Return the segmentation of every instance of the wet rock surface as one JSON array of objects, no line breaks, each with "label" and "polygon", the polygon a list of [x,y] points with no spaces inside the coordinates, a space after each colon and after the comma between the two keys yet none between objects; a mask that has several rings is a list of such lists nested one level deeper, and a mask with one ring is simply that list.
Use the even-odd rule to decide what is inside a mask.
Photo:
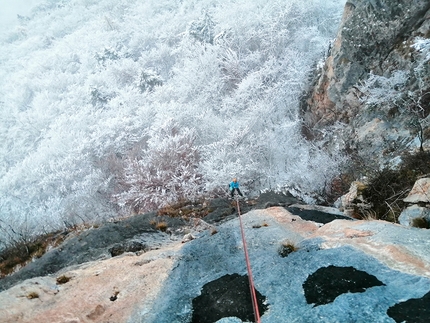
[{"label": "wet rock surface", "polygon": [[298,216],[305,220],[326,224],[333,221],[337,219],[349,220],[353,219],[346,216],[324,212],[317,210],[301,208],[297,206],[295,207],[287,207],[286,209],[293,214]]},{"label": "wet rock surface", "polygon": [[415,299],[411,299],[404,302],[399,303],[388,309],[387,314],[392,318],[398,323],[404,322],[409,323],[425,323],[429,321],[430,315],[430,306],[429,308],[430,300],[430,291],[421,298]]},{"label": "wet rock surface", "polygon": [[[236,317],[245,322],[254,322],[254,310],[250,301],[251,297],[249,283],[249,279],[247,275],[231,274],[233,275],[226,275],[204,285],[202,289],[201,295],[193,299],[193,314],[191,323],[213,323],[225,317]],[[256,290],[256,295],[260,316],[264,314],[268,307],[264,303],[265,297]]]},{"label": "wet rock surface", "polygon": [[129,241],[125,243],[120,243],[116,244],[108,250],[110,253],[112,257],[118,256],[124,253],[125,252],[136,252],[143,251],[143,252],[148,249],[147,245],[142,243],[138,241]]},{"label": "wet rock surface", "polygon": [[320,268],[314,273],[309,276],[303,285],[306,300],[309,304],[313,304],[316,306],[327,304],[332,302],[340,295],[346,293],[362,293],[368,288],[385,285],[376,278],[376,277],[365,272],[358,270],[353,267],[339,267],[331,265],[330,266]]},{"label": "wet rock surface", "polygon": [[296,198],[292,195],[291,194],[287,194],[276,192],[271,191],[260,194],[257,200],[257,202],[255,206],[256,209],[263,209],[276,206],[280,206],[285,207],[293,204],[300,203],[300,200]]},{"label": "wet rock surface", "polygon": [[[187,229],[191,227],[190,221],[181,217],[159,216],[155,212],[133,216],[120,221],[106,223],[98,227],[94,227],[68,239],[60,246],[48,252],[40,258],[35,260],[14,274],[0,279],[0,291],[8,288],[25,279],[52,274],[68,266],[80,264],[90,261],[117,256],[125,252],[143,252],[154,248],[158,248],[168,243],[182,239]],[[207,208],[208,215],[202,219],[209,224],[218,224],[237,217],[237,201],[224,198],[209,200]],[[287,205],[299,201],[291,196],[273,192],[263,193],[256,201],[239,200],[239,206],[243,214],[257,208],[263,208],[268,205]],[[154,227],[154,222],[165,222],[168,229],[163,233]]]},{"label": "wet rock surface", "polygon": [[236,210],[236,206],[234,201],[227,199],[218,198],[210,201],[209,206],[209,214],[202,219],[209,223],[218,223],[221,221],[230,219],[235,217],[237,213]]}]

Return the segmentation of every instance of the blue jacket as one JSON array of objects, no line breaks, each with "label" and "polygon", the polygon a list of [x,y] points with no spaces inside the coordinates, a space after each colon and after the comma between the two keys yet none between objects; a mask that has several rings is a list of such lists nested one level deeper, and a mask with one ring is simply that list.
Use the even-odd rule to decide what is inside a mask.
[{"label": "blue jacket", "polygon": [[233,182],[233,180],[230,184],[230,188],[231,190],[237,188],[239,188],[239,182]]}]

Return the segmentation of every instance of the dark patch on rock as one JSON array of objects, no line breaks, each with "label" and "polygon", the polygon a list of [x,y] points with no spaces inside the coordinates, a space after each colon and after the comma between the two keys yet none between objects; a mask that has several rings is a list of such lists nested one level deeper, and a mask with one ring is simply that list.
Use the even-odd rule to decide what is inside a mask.
[{"label": "dark patch on rock", "polygon": [[112,301],[116,301],[118,297],[117,296],[119,293],[119,291],[114,291],[113,295],[109,298],[111,302]]},{"label": "dark patch on rock", "polygon": [[[247,275],[241,276],[237,274],[223,276],[220,278],[204,285],[202,291],[201,295],[193,299],[193,314],[191,323],[213,323],[225,317],[236,317],[245,322],[254,322],[254,315],[248,277]],[[268,307],[264,303],[265,297],[256,290],[257,301],[260,316],[262,316]]]},{"label": "dark patch on rock", "polygon": [[296,207],[287,207],[286,209],[293,214],[298,216],[302,218],[303,220],[312,221],[319,223],[327,224],[328,223],[333,221],[334,220],[339,219],[348,220],[352,220],[352,218],[340,215],[323,212],[322,211],[312,210],[303,209]]},{"label": "dark patch on rock", "polygon": [[206,215],[203,219],[205,222],[213,224],[214,223],[218,223],[222,221],[230,218],[230,216],[236,213],[236,209],[235,208],[232,204],[230,200],[226,199],[217,198],[210,201],[209,207],[208,207],[210,211],[207,216]]},{"label": "dark patch on rock", "polygon": [[215,199],[211,199],[209,203],[209,209],[214,210],[218,209],[229,208],[231,205],[231,201],[225,198],[213,198]]},{"label": "dark patch on rock", "polygon": [[339,267],[331,265],[330,266],[321,268],[309,276],[303,284],[303,286],[307,303],[316,306],[327,304],[332,302],[340,295],[346,293],[359,293],[363,292],[368,288],[378,286],[386,286],[374,276],[362,271],[358,270],[353,267]]},{"label": "dark patch on rock", "polygon": [[288,206],[294,204],[300,203],[300,201],[289,193],[286,196],[286,194],[270,191],[268,192],[263,193],[257,198],[257,203],[255,207],[257,209],[263,209],[276,206],[281,206],[283,207]]},{"label": "dark patch on rock", "polygon": [[430,291],[421,298],[417,299],[411,299],[404,302],[399,303],[391,307],[387,310],[387,314],[392,318],[398,323],[404,322],[409,323],[425,323],[429,322],[430,318],[430,306],[429,308],[430,300]]},{"label": "dark patch on rock", "polygon": [[[247,200],[248,199],[239,198],[239,205],[241,213],[242,214],[246,213],[254,209],[263,209],[276,206],[285,207],[294,204],[299,204],[301,201],[294,197],[289,193],[286,194],[270,191],[261,194],[257,199]],[[210,201],[209,210],[211,211],[202,219],[209,223],[217,223],[231,219],[237,215],[237,204],[234,199],[218,198]]]},{"label": "dark patch on rock", "polygon": [[126,241],[128,242],[115,244],[113,247],[109,248],[109,251],[112,257],[114,257],[122,254],[125,252],[132,252],[145,251],[147,248],[146,244],[144,244],[138,241]]}]

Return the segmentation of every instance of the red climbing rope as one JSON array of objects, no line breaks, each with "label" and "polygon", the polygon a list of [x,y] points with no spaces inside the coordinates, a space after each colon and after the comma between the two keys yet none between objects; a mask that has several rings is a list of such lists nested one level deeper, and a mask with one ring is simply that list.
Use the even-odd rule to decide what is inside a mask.
[{"label": "red climbing rope", "polygon": [[242,221],[241,216],[240,208],[238,199],[236,198],[237,207],[240,224],[242,239],[243,246],[244,250],[247,269],[251,294],[252,303],[254,312],[255,322],[256,323],[260,323],[260,317],[257,300],[252,274],[250,261],[249,259],[244,230]]}]

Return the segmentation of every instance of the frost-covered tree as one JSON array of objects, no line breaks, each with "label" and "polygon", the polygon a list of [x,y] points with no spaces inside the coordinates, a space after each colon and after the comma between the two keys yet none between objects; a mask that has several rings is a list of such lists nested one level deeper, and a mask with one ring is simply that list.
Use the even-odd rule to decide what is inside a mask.
[{"label": "frost-covered tree", "polygon": [[193,36],[194,38],[203,43],[207,43],[212,44],[214,39],[214,35],[215,25],[209,13],[205,12],[203,17],[196,21],[191,22],[188,30],[189,34]]},{"label": "frost-covered tree", "polygon": [[390,76],[385,76],[370,74],[366,80],[358,88],[361,93],[361,101],[368,107],[377,107],[381,112],[388,110],[388,115],[396,111],[403,116],[403,120],[409,120],[410,126],[415,132],[420,143],[420,150],[423,151],[424,134],[425,130],[429,125],[429,119],[430,111],[428,103],[430,102],[429,70],[428,63],[430,59],[430,41],[417,37],[411,47],[417,51],[413,66],[408,70],[400,70],[394,71]]},{"label": "frost-covered tree", "polygon": [[161,77],[157,75],[154,71],[148,70],[146,70],[141,72],[141,74],[139,82],[139,87],[142,92],[148,91],[151,93],[156,86],[161,86],[163,83]]},{"label": "frost-covered tree", "polygon": [[[5,236],[36,233],[60,228],[84,221],[100,221],[118,215],[109,197],[116,195],[123,205],[148,208],[182,198],[193,198],[197,191],[212,192],[224,187],[233,175],[239,176],[246,191],[250,193],[267,188],[280,188],[295,185],[305,192],[316,191],[336,167],[338,160],[324,154],[301,139],[299,131],[298,102],[311,67],[320,57],[335,34],[345,0],[237,1],[106,0],[102,1],[75,0],[58,2],[44,1],[16,25],[0,32],[0,218]],[[188,149],[196,154],[196,159],[188,165],[169,161],[167,169],[154,157],[171,155],[180,161],[175,143],[182,136],[191,140]],[[156,129],[171,119],[175,120],[179,135],[167,134],[165,138]],[[139,176],[150,173],[152,184],[138,186]],[[318,161],[328,173],[322,174],[312,161]],[[139,146],[142,152],[132,158],[129,153]],[[118,180],[121,173],[124,184],[119,192]],[[156,185],[157,180],[169,183]]]},{"label": "frost-covered tree", "polygon": [[151,129],[147,145],[147,149],[137,156],[131,156],[124,161],[124,171],[119,180],[120,193],[113,195],[114,200],[122,207],[138,212],[148,211],[180,201],[191,200],[203,195],[202,188],[202,175],[198,173],[199,154],[194,144],[195,135],[192,129],[182,128],[172,120],[169,120],[162,125]]},{"label": "frost-covered tree", "polygon": [[358,88],[363,95],[360,100],[364,103],[371,105],[378,105],[386,103],[396,104],[402,98],[403,92],[404,87],[409,77],[409,73],[404,71],[395,71],[391,77],[387,77],[373,74],[371,73],[367,79]]}]

